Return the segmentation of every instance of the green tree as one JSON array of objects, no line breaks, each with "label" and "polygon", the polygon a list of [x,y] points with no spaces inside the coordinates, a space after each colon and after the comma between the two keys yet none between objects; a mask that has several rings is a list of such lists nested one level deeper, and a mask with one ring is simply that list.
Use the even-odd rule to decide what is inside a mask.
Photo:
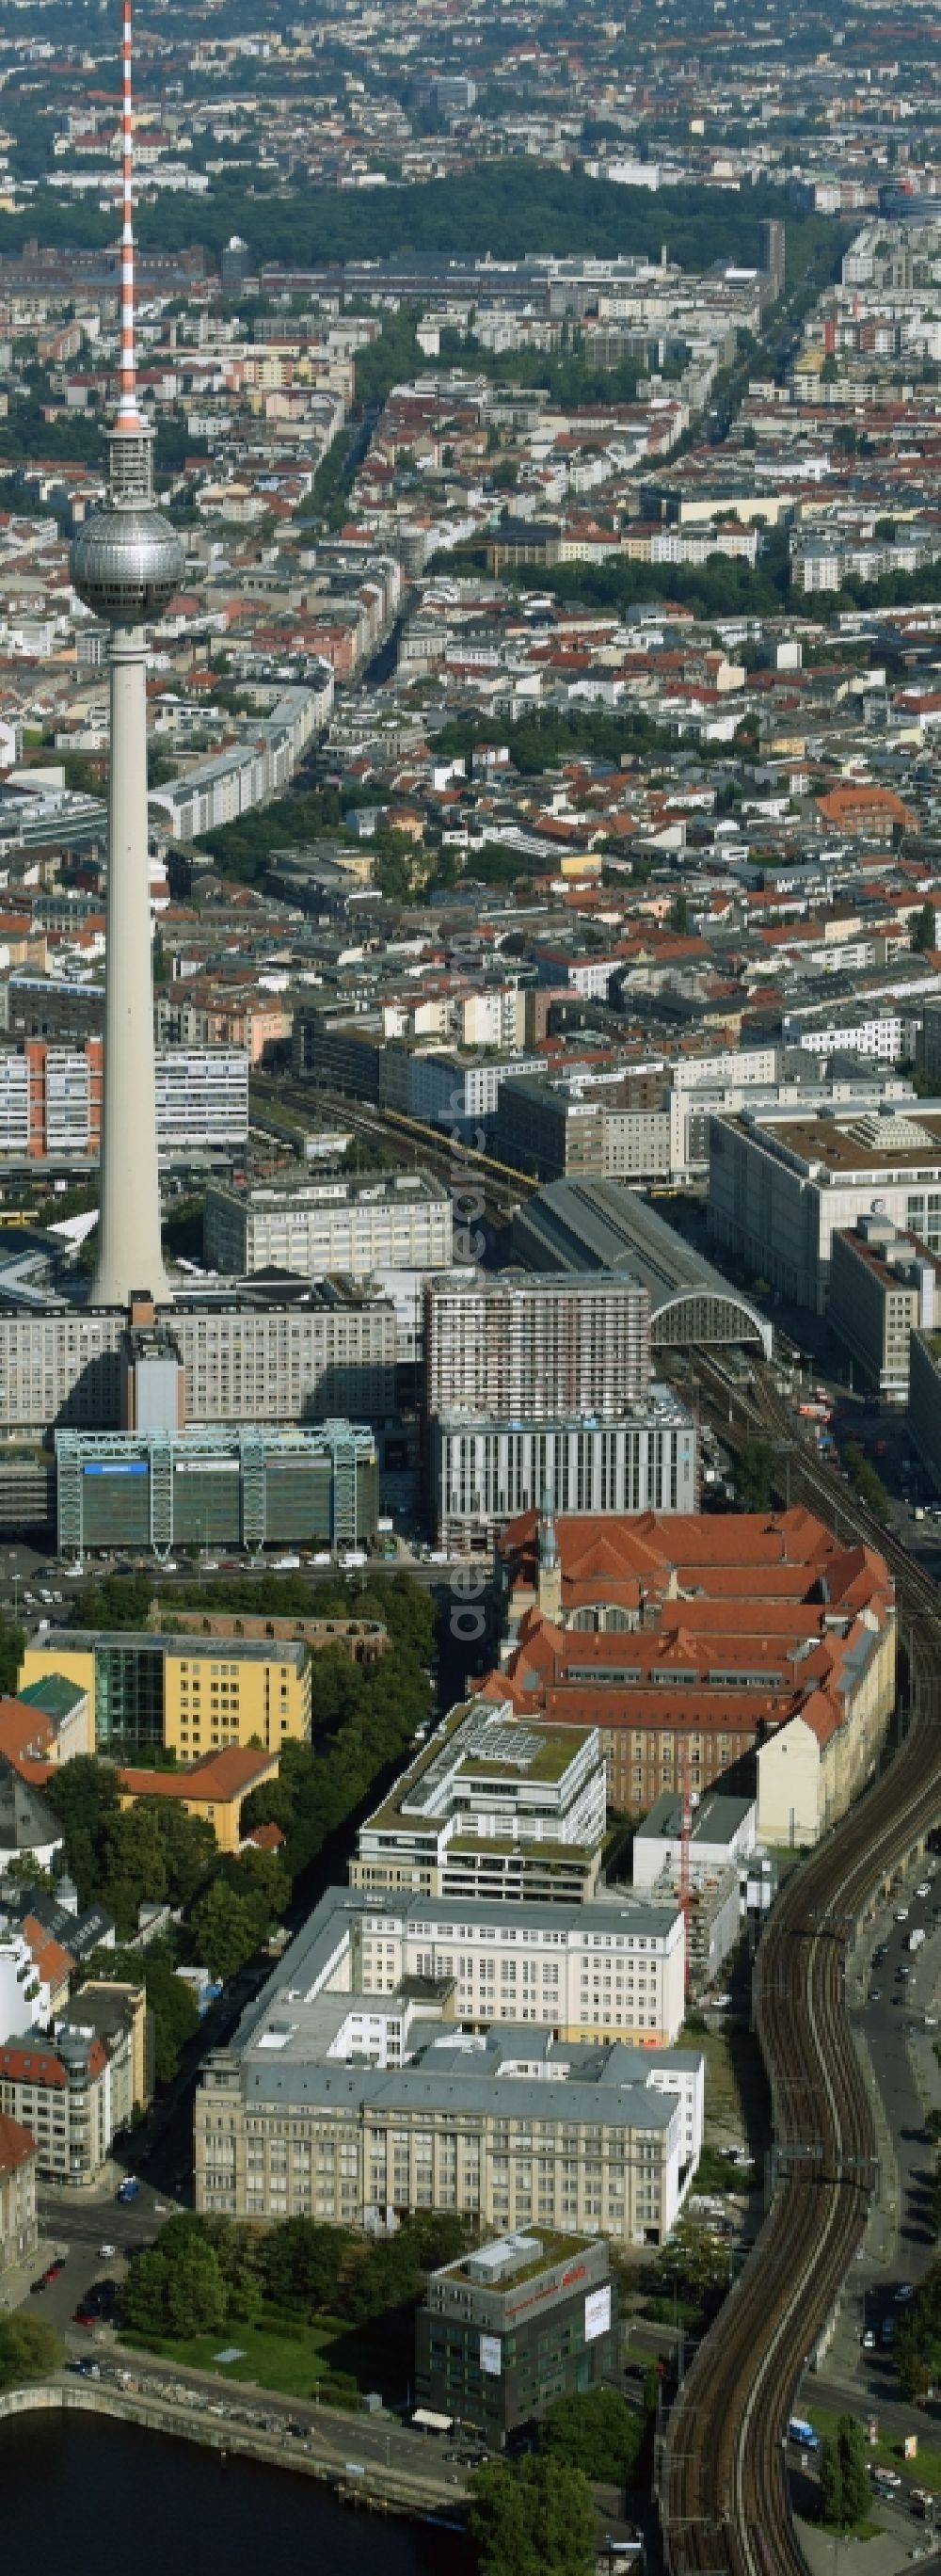
[{"label": "green tree", "polygon": [[0,2320],[0,2390],[47,2378],[64,2363],[64,2349],[59,2337],[44,2319],[21,2313]]},{"label": "green tree", "polygon": [[671,928],[682,937],[688,934],[690,927],[689,902],[685,892],[680,891],[675,898],[670,915]]},{"label": "green tree", "polygon": [[114,1914],[119,1934],[126,1937],[137,1931],[139,1905],[146,1899],[161,1904],[168,1896],[168,1879],[165,1845],[158,1815],[149,1807],[142,1804],[107,1818],[102,1835],[102,1890],[104,1901]]},{"label": "green tree", "polygon": [[237,1863],[238,1880],[232,1879],[236,1892],[256,1901],[264,1916],[277,1919],[285,1913],[291,1897],[291,1880],[286,1868],[276,1855],[268,1852],[248,1850],[239,1856]]},{"label": "green tree", "polygon": [[669,2240],[658,2254],[654,2268],[657,2281],[675,2287],[679,2294],[698,2303],[721,2294],[727,2289],[730,2275],[729,2255],[725,2247],[695,2217],[680,2218]]},{"label": "green tree", "polygon": [[196,1901],[190,1920],[190,1928],[195,1957],[208,1965],[213,1978],[225,1983],[236,1974],[258,1945],[257,1917],[250,1906],[220,1878]]},{"label": "green tree", "polygon": [[295,1811],[293,1798],[285,1782],[280,1778],[263,1784],[243,1801],[240,1818],[241,1831],[244,1836],[260,1824],[275,1823],[286,1833],[294,1820]]},{"label": "green tree", "polygon": [[828,2528],[840,2528],[843,2522],[842,2505],[842,2487],[838,2444],[827,2436],[822,2442],[819,2465],[820,2518]]},{"label": "green tree", "polygon": [[0,1613],[0,1695],[14,1696],[17,1689],[19,1674],[26,1646],[26,1635],[16,1622],[10,1619],[6,1613]]},{"label": "green tree", "polygon": [[562,2459],[543,2454],[523,2460],[517,2469],[496,2461],[483,2468],[473,2481],[470,2530],[481,2576],[588,2576],[594,2561],[595,2521],[589,2484],[581,2471]]},{"label": "green tree", "polygon": [[93,1756],[79,1755],[51,1775],[43,1792],[62,1823],[67,1840],[75,1830],[86,1830],[94,1838],[105,1819],[117,1812],[117,1787],[114,1769]]},{"label": "green tree", "polygon": [[43,1793],[63,1827],[65,1863],[78,1888],[80,1903],[84,1906],[101,1896],[104,1878],[103,1839],[106,1825],[117,1818],[117,1789],[115,1769],[91,1756],[80,1756],[51,1773]]},{"label": "green tree", "polygon": [[847,2413],[838,2418],[837,2437],[840,2467],[841,2513],[847,2526],[855,2525],[865,2517],[871,2496],[867,2448],[862,2425],[857,2418]]},{"label": "green tree", "polygon": [[771,1445],[760,1441],[747,1441],[738,1457],[734,1471],[736,1499],[744,1511],[765,1512],[771,1508],[774,1455]]},{"label": "green tree", "polygon": [[[159,2246],[143,2252],[130,2264],[122,2296],[125,2318],[131,2330],[150,2336],[166,2335],[179,2340],[219,2330],[226,2322],[227,2292],[216,2250],[199,2227],[185,2220],[171,2221]],[[178,2231],[168,2245],[172,2230]]]},{"label": "green tree", "polygon": [[169,2332],[180,2339],[219,2329],[225,2322],[227,2302],[225,2289],[216,2253],[211,2245],[194,2237],[181,2251],[171,2268],[167,2285],[167,2319]]},{"label": "green tree", "polygon": [[122,2291],[122,2310],[127,2327],[134,2333],[147,2337],[162,2335],[167,2329],[167,2304],[168,2264],[165,2252],[155,2247],[136,2256],[129,2265]]},{"label": "green tree", "polygon": [[168,1899],[173,1906],[188,1908],[216,1865],[218,1857],[218,1849],[212,1827],[206,1819],[187,1815],[177,1803],[168,1799],[154,1803],[152,1811],[158,1824],[163,1847]]},{"label": "green tree", "polygon": [[924,2352],[919,2350],[916,2343],[908,2341],[903,2330],[896,2345],[894,2358],[900,2383],[905,2394],[914,2405],[923,2403],[934,2383],[932,2364]]},{"label": "green tree", "polygon": [[364,2258],[352,2270],[343,2291],[342,2312],[353,2321],[363,2322],[417,2301],[423,2286],[423,2277],[412,2231],[404,2228],[391,2238],[380,2238],[370,2245]]},{"label": "green tree", "polygon": [[89,1973],[97,1979],[144,1984],[148,2008],[153,2017],[154,2043],[154,2071],[157,2084],[170,2083],[179,2069],[182,2052],[199,2028],[199,2013],[189,1988],[175,1973],[174,1960],[168,1948],[163,1943],[151,1945],[144,1953],[120,1949],[96,1951],[89,1962]]},{"label": "green tree", "polygon": [[849,1442],[844,1450],[844,1461],[850,1481],[858,1495],[877,1520],[884,1522],[888,1515],[888,1495],[880,1477],[857,1443]]},{"label": "green tree", "polygon": [[343,2230],[333,2226],[321,2226],[302,2216],[288,2219],[265,2236],[260,2249],[260,2267],[266,2291],[278,2303],[303,2305],[316,2310],[335,2310],[348,2242]]},{"label": "green tree", "polygon": [[920,911],[914,916],[911,929],[910,945],[913,952],[922,953],[933,950],[936,944],[935,923],[935,908],[933,902],[927,900]]},{"label": "green tree", "polygon": [[550,2410],[542,2430],[540,2447],[582,2471],[589,2480],[616,2480],[627,2485],[633,2478],[643,2449],[647,2430],[644,2417],[628,2406],[618,2389],[604,2385],[559,2399]]}]

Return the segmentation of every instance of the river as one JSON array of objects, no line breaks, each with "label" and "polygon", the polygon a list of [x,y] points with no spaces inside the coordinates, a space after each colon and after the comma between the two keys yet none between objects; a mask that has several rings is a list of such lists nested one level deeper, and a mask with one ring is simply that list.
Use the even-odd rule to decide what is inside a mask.
[{"label": "river", "polygon": [[191,2566],[202,2576],[252,2576],[279,2565],[301,2576],[326,2569],[334,2576],[445,2576],[469,2576],[469,2554],[458,2534],[345,2508],[308,2478],[89,2416],[37,2411],[0,2425],[0,2523],[5,2576],[27,2576],[40,2554],[68,2564],[72,2576],[171,2576]]}]

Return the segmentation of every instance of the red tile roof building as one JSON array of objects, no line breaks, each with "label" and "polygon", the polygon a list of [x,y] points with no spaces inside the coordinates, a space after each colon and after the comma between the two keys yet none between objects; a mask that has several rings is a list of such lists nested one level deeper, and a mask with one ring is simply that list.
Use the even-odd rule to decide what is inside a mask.
[{"label": "red tile roof building", "polygon": [[493,1695],[510,1696],[518,1712],[561,1724],[599,1727],[606,1761],[609,1806],[637,1816],[662,1792],[678,1786],[685,1767],[692,1792],[702,1792],[746,1757],[757,1774],[760,1835],[772,1841],[809,1842],[843,1809],[871,1771],[893,1705],[895,1676],[895,1592],[883,1558],[863,1545],[846,1548],[806,1510],[770,1515],[560,1518],[554,1525],[529,1512],[510,1524],[499,1545],[509,1615],[503,1667],[484,1687]]}]

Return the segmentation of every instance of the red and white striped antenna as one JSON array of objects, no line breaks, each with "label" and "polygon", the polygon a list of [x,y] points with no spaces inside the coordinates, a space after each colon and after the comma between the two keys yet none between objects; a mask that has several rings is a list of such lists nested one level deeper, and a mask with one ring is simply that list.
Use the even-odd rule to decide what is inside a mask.
[{"label": "red and white striped antenna", "polygon": [[133,205],[132,22],[132,0],[122,0],[122,201],[120,398],[116,424],[117,431],[139,434],[144,426],[138,407],[136,380]]}]

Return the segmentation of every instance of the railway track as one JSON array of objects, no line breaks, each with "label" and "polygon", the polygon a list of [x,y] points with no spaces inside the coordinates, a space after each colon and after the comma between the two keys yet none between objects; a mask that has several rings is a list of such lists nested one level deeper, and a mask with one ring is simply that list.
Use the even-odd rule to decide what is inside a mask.
[{"label": "railway track", "polygon": [[[540,1186],[538,1182],[439,1127],[397,1111],[298,1081],[281,1085],[271,1096],[275,1109],[280,1100],[308,1121],[318,1112],[350,1128],[372,1145],[413,1165],[418,1158],[457,1193],[471,1195],[476,1181],[487,1208],[499,1225],[507,1222],[515,1207]],[[255,1080],[252,1105],[264,1115],[266,1105],[262,1084]]]},{"label": "railway track", "polygon": [[873,2115],[845,2010],[844,1969],[847,1946],[880,1885],[937,1820],[941,1634],[935,1587],[894,1540],[876,1531],[865,1510],[818,1460],[793,1447],[793,1421],[766,1378],[738,1391],[710,1363],[698,1363],[722,1410],[724,1440],[760,1436],[789,1447],[791,1497],[846,1526],[861,1542],[878,1545],[894,1573],[906,1619],[913,1705],[908,1732],[890,1764],[787,1884],[769,1921],[758,1956],[757,2026],[775,2105],[775,2188],[767,2218],[743,2273],[696,2357],[670,2417],[660,2476],[660,2507],[667,2561],[672,2576],[807,2576],[789,2505],[785,2463],[786,2423],[802,2373],[863,2233],[878,2177]]}]

